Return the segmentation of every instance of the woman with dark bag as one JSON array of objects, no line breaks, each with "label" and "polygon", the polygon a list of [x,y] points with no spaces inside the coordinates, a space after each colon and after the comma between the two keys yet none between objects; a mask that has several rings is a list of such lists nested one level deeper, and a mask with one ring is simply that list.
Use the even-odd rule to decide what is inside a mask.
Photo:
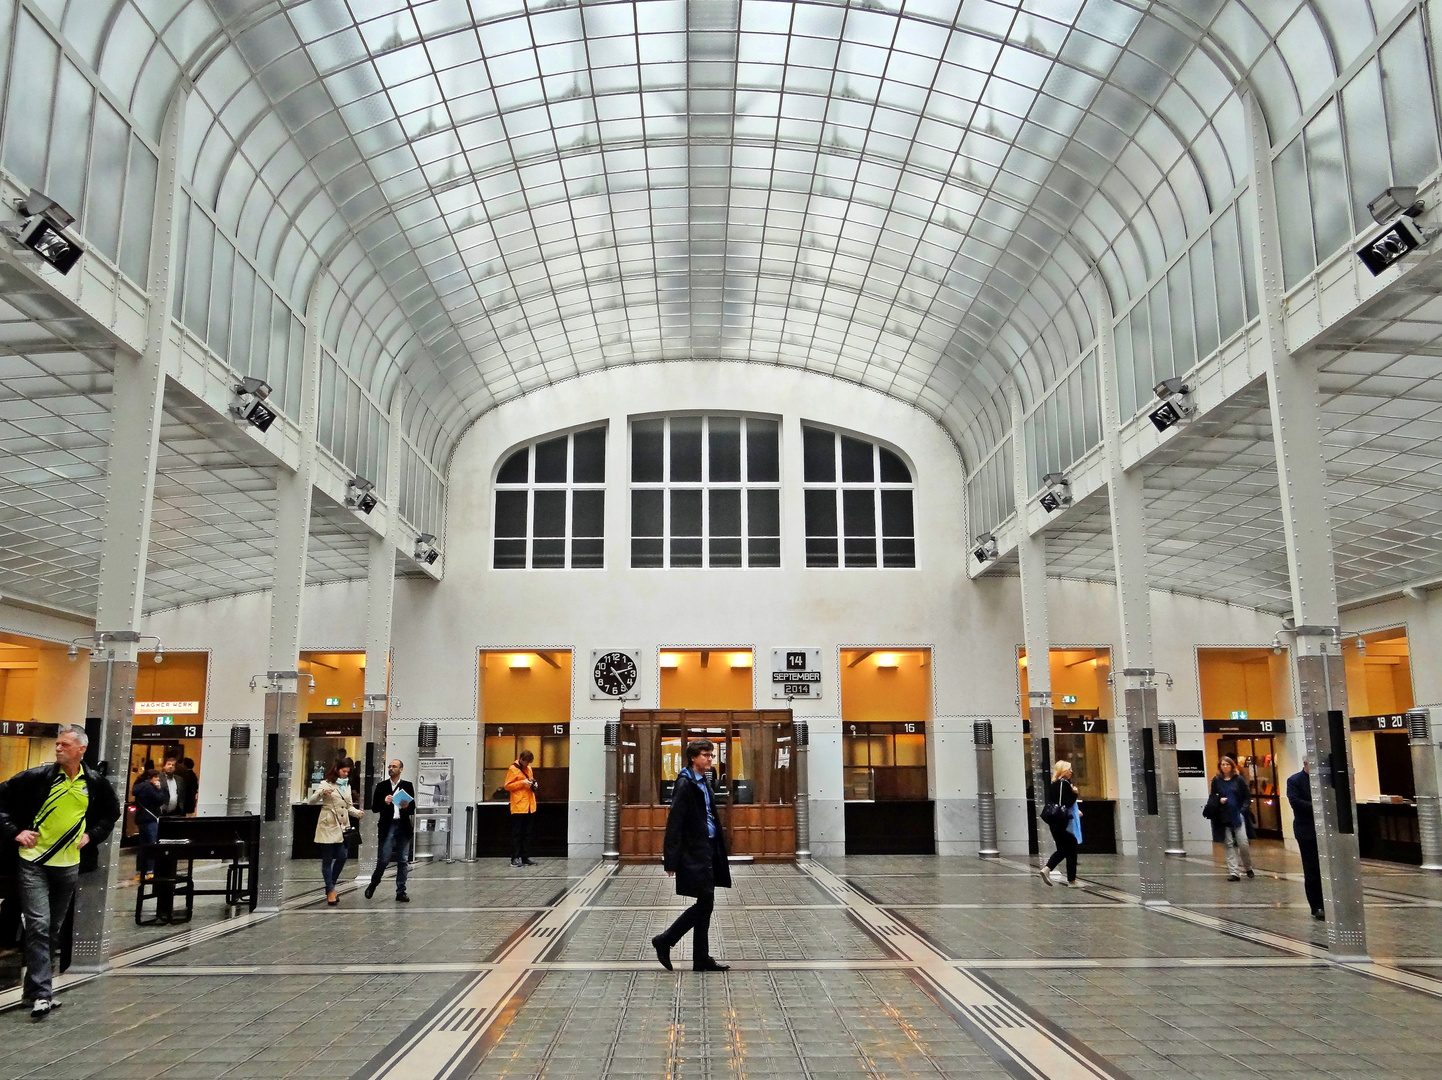
[{"label": "woman with dark bag", "polygon": [[321,807],[313,840],[321,848],[321,869],[329,905],[334,906],[338,904],[337,888],[347,859],[346,833],[351,826],[351,818],[359,819],[364,816],[364,811],[354,806],[347,791],[341,789],[338,781],[348,780],[352,765],[350,758],[344,758],[328,769],[316,792],[306,801],[313,805],[319,803]]},{"label": "woman with dark bag", "polygon": [[1080,815],[1079,800],[1072,782],[1072,766],[1068,760],[1058,760],[1052,768],[1052,779],[1048,787],[1042,815],[1051,832],[1056,849],[1040,872],[1042,880],[1049,886],[1053,885],[1052,870],[1065,860],[1067,886],[1076,887],[1077,861],[1080,840],[1072,826]]},{"label": "woman with dark bag", "polygon": [[1251,794],[1246,778],[1242,776],[1231,757],[1223,756],[1219,763],[1219,773],[1212,779],[1208,802],[1204,813],[1210,818],[1214,842],[1224,845],[1229,881],[1240,881],[1239,871],[1244,871],[1248,878],[1254,877],[1250,846],[1253,829],[1250,806]]},{"label": "woman with dark bag", "polygon": [[135,806],[135,819],[142,851],[137,855],[137,880],[142,880],[149,869],[148,861],[143,850],[145,846],[155,844],[158,839],[158,825],[165,803],[165,795],[162,789],[158,769],[146,768],[133,786],[130,794]]}]

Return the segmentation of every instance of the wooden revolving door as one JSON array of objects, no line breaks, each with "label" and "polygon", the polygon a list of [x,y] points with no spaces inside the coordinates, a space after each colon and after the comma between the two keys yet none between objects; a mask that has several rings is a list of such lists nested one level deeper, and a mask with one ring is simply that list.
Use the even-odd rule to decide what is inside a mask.
[{"label": "wooden revolving door", "polygon": [[667,817],[678,771],[684,766],[684,746],[693,739],[708,739],[718,746],[712,775],[718,797],[718,812],[730,854],[768,861],[793,861],[796,849],[795,810],[796,779],[795,734],[790,710],[622,710],[620,718],[618,767],[619,849],[622,859],[651,861],[662,855]]}]

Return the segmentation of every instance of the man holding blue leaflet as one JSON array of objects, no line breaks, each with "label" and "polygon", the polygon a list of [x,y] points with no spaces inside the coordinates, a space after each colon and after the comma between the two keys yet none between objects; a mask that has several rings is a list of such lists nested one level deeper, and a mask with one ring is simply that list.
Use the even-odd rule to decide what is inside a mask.
[{"label": "man holding blue leaflet", "polygon": [[371,810],[377,813],[379,846],[376,865],[364,895],[368,899],[372,898],[382,878],[385,868],[393,859],[396,863],[397,902],[408,902],[407,883],[413,833],[413,820],[415,812],[415,792],[411,782],[402,780],[403,761],[393,758],[388,764],[388,779],[377,784],[371,800]]}]

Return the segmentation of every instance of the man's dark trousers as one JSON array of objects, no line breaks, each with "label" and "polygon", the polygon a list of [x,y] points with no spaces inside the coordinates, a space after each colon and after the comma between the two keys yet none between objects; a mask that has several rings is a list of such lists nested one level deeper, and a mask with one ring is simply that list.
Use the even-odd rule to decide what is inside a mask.
[{"label": "man's dark trousers", "polygon": [[[709,945],[709,930],[715,902],[715,888],[701,894],[692,906],[685,910],[660,936],[667,948],[673,948],[689,930],[693,933],[692,955],[693,963],[705,960],[711,956]],[[714,836],[711,840],[713,859],[725,862],[726,856]]]},{"label": "man's dark trousers", "polygon": [[1299,831],[1294,833],[1303,867],[1305,895],[1310,909],[1314,912],[1324,910],[1324,901],[1318,847],[1315,832]]},{"label": "man's dark trousers", "polygon": [[22,995],[29,1000],[51,999],[52,995],[53,963],[61,954],[61,933],[76,889],[79,867],[75,865],[63,867],[36,864],[19,858],[17,875],[25,928],[25,956],[26,970]]},{"label": "man's dark trousers", "polygon": [[511,818],[511,856],[513,860],[529,860],[529,842],[534,814],[530,813],[512,813]]},{"label": "man's dark trousers", "polygon": [[406,893],[412,841],[411,833],[396,821],[387,831],[379,846],[377,861],[371,880],[372,886],[378,886],[382,878],[386,866],[394,859],[397,867],[396,875],[397,891],[398,895]]}]

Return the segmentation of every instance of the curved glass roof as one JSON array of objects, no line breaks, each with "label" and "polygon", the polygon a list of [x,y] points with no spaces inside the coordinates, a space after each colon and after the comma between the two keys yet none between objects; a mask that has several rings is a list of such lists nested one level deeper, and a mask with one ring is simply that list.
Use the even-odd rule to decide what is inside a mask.
[{"label": "curved glass roof", "polygon": [[406,435],[437,463],[472,419],[501,402],[557,380],[620,363],[705,357],[799,366],[851,380],[917,404],[948,427],[973,465],[1007,428],[1000,387],[1015,377],[1029,403],[1062,376],[1095,334],[1079,283],[1097,266],[1121,309],[1248,180],[1242,85],[1256,87],[1276,146],[1293,137],[1348,66],[1417,6],[1406,0],[964,0],[531,0],[32,0],[115,111],[154,152],[168,101],[182,80],[194,80],[183,124],[183,198],[216,227],[204,253],[233,248],[253,271],[252,295],[304,312],[321,274],[325,345],[383,413],[401,391]]}]

